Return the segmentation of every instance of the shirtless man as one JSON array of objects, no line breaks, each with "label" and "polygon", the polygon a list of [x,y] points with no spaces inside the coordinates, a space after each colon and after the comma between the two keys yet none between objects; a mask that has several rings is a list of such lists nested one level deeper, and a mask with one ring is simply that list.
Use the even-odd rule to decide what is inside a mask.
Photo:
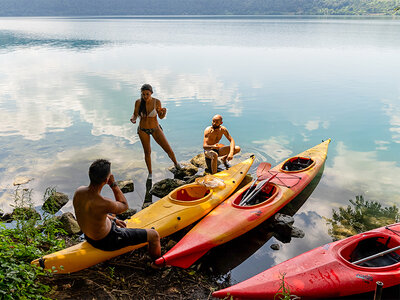
[{"label": "shirtless man", "polygon": [[[225,166],[228,168],[230,167],[227,161],[231,161],[234,155],[240,152],[240,147],[235,145],[235,141],[230,135],[226,127],[220,125],[224,124],[223,123],[221,115],[215,115],[212,119],[212,126],[207,127],[204,132],[204,138],[203,145],[205,157],[211,159],[211,170],[212,174],[217,173],[218,157],[220,157]],[[224,134],[230,143],[229,147],[219,144],[219,142]]]},{"label": "shirtless man", "polygon": [[[154,259],[158,258],[161,254],[160,239],[159,234],[154,229],[140,229],[126,228],[126,223],[109,214],[120,214],[128,209],[128,204],[125,197],[116,183],[113,175],[110,170],[110,162],[103,159],[99,159],[92,163],[89,169],[89,174],[90,182],[89,186],[82,186],[77,189],[74,195],[73,204],[78,223],[85,236],[86,240],[94,247],[105,251],[113,251],[124,247],[148,242],[148,248],[150,256]],[[116,201],[114,201],[101,195],[101,190],[107,183],[112,190]]]}]

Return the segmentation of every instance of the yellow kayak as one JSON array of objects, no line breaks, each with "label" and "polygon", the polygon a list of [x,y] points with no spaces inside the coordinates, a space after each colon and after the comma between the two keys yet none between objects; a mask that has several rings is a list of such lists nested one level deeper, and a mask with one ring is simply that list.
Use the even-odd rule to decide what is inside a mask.
[{"label": "yellow kayak", "polygon": [[[210,188],[197,183],[188,184],[177,188],[166,196],[148,207],[138,212],[126,221],[128,228],[143,228],[148,229],[152,228],[158,231],[160,237],[165,237],[189,225],[198,220],[207,214],[215,207],[223,201],[236,189],[247,173],[254,160],[254,155],[250,158],[223,171],[217,173],[211,176],[223,181],[225,187]],[[46,269],[50,269],[58,273],[65,273],[76,272],[117,256],[139,248],[145,246],[147,243],[127,247],[114,251],[104,251],[95,248],[85,241],[76,245],[42,257],[31,262]]]}]

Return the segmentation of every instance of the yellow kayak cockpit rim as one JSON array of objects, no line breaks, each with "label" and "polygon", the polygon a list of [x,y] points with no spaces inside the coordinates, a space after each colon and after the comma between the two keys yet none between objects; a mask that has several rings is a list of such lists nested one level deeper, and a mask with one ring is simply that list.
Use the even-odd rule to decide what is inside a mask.
[{"label": "yellow kayak cockpit rim", "polygon": [[186,185],[174,190],[168,195],[168,199],[172,202],[176,204],[187,205],[191,205],[209,200],[213,193],[213,189],[195,183],[193,184]]}]

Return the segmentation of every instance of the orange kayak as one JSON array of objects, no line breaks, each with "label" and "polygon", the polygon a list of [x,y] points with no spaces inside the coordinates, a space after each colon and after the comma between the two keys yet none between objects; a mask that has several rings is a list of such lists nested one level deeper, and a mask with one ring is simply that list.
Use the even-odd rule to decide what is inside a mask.
[{"label": "orange kayak", "polygon": [[156,261],[156,265],[169,265],[187,268],[212,248],[227,242],[247,232],[269,218],[296,197],[312,180],[318,173],[326,159],[330,138],[320,144],[286,160],[269,170],[265,170],[254,184],[250,183],[241,189],[218,206],[196,225],[169,251]]}]

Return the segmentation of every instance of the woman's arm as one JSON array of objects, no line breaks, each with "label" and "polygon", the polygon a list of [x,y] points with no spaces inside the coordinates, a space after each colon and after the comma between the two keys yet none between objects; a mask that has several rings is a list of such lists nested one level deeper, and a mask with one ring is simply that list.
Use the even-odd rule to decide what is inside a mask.
[{"label": "woman's arm", "polygon": [[156,100],[156,110],[159,118],[161,119],[165,118],[167,110],[166,108],[162,108],[161,101],[157,99]]},{"label": "woman's arm", "polygon": [[135,124],[138,116],[140,104],[140,99],[137,99],[135,103],[133,115],[131,116],[130,121],[134,124]]}]

